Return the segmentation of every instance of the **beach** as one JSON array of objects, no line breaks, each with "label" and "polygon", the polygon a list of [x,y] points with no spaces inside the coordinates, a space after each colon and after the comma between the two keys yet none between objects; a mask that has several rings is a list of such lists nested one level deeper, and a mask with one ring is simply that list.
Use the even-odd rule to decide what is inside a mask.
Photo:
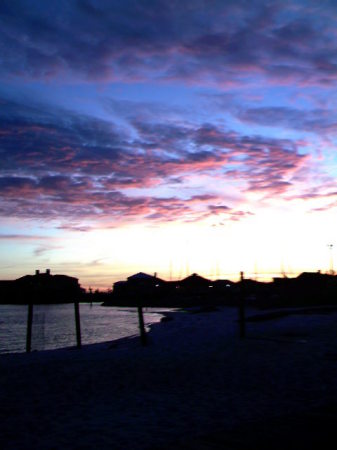
[{"label": "beach", "polygon": [[148,336],[148,346],[142,347],[138,337],[126,338],[117,341],[85,346],[80,350],[73,348],[0,356],[1,416],[0,446],[4,449],[140,449],[160,449],[263,448],[262,442],[269,448],[316,448],[332,433],[337,414],[337,313],[333,311],[302,311],[273,319],[248,322],[246,338],[240,340],[236,309],[218,308],[216,311],[168,313],[165,321],[152,326]]}]

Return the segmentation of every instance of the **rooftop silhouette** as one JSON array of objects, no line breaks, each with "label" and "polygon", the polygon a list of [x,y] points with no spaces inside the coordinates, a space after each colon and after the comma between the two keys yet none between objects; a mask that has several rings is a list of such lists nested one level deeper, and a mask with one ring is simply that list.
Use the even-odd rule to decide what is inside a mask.
[{"label": "rooftop silhouette", "polygon": [[8,281],[0,281],[1,303],[16,303],[20,304],[33,303],[64,303],[73,302],[83,295],[84,291],[81,287],[77,278],[60,274],[52,275],[50,269],[47,269],[43,274],[38,270],[35,271],[35,275],[26,275],[17,279]]}]

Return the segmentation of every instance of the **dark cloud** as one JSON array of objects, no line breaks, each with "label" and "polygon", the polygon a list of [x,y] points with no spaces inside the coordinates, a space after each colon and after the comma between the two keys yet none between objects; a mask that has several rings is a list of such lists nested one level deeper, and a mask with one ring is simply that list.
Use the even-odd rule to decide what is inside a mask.
[{"label": "dark cloud", "polygon": [[64,77],[99,80],[110,80],[179,79],[184,81],[223,84],[242,83],[247,75],[262,75],[278,82],[329,84],[336,82],[337,66],[335,62],[336,44],[334,37],[334,5],[324,1],[324,7],[319,7],[315,1],[295,2],[285,0],[269,3],[258,0],[248,4],[245,0],[211,2],[190,0],[182,2],[161,0],[141,2],[134,0],[117,1],[73,0],[51,0],[47,2],[27,2],[23,0],[2,0],[0,15],[0,43],[1,57],[0,70],[4,77],[11,76],[49,79],[60,75]]},{"label": "dark cloud", "polygon": [[328,204],[324,206],[316,208],[311,209],[310,211],[313,212],[324,212],[334,210],[337,206],[337,201],[333,202],[331,202]]},{"label": "dark cloud", "polygon": [[108,170],[112,162],[116,160],[121,150],[128,151],[121,130],[116,131],[111,123],[54,108],[50,110],[45,105],[33,106],[2,99],[0,103],[0,110],[2,118],[0,125],[2,168],[8,170],[21,168],[22,172],[29,171],[30,174],[53,170],[60,172],[67,170],[76,171],[80,165],[84,173],[104,173]]},{"label": "dark cloud", "polygon": [[57,229],[75,232],[88,232],[93,230],[94,228],[90,226],[81,225],[67,224],[66,225],[58,226]]},{"label": "dark cloud", "polygon": [[0,234],[0,239],[7,240],[31,240],[35,241],[44,240],[49,240],[51,239],[50,236],[39,235],[19,234]]},{"label": "dark cloud", "polygon": [[224,205],[209,205],[208,208],[211,211],[215,214],[226,212],[230,210],[230,208],[228,206]]},{"label": "dark cloud", "polygon": [[222,204],[216,205],[211,204],[207,206],[210,212],[210,215],[215,217],[221,220],[221,222],[218,222],[212,225],[215,226],[220,226],[224,225],[227,220],[236,222],[250,216],[255,215],[249,211],[244,211],[235,209]]},{"label": "dark cloud", "polygon": [[237,117],[244,122],[252,124],[256,124],[266,126],[277,127],[291,129],[303,130],[309,132],[314,132],[320,134],[329,134],[337,132],[337,120],[333,111],[328,109],[318,109],[308,110],[285,107],[278,107],[269,107],[249,108],[240,112]]},{"label": "dark cloud", "polygon": [[0,177],[0,188],[3,194],[10,196],[12,195],[15,196],[19,193],[22,194],[23,192],[30,191],[36,188],[37,183],[34,179],[26,177],[9,176]]},{"label": "dark cloud", "polygon": [[[167,220],[204,214],[216,213],[215,209],[207,209],[207,204],[213,204],[212,187],[203,187],[191,197],[185,194],[183,188],[185,180],[202,175],[222,183],[233,180],[243,182],[246,190],[263,192],[265,196],[282,194],[291,186],[293,173],[302,166],[306,157],[299,153],[296,142],[286,139],[267,138],[259,136],[248,136],[208,123],[200,125],[188,122],[132,120],[129,124],[129,132],[110,122],[54,108],[30,104],[19,104],[3,99],[0,103],[4,119],[0,124],[0,152],[2,163],[0,182],[0,213],[25,217],[54,218],[65,218],[76,223],[76,217],[86,218],[120,220],[120,217],[143,217],[154,220],[160,216]],[[132,188],[158,187],[178,182],[180,193],[177,197],[164,198],[154,189],[152,198],[145,196],[132,196],[127,192]]]}]

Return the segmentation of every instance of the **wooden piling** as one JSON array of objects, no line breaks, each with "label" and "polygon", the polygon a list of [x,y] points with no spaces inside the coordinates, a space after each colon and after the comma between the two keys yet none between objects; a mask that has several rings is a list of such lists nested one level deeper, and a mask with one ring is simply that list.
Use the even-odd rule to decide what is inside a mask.
[{"label": "wooden piling", "polygon": [[246,334],[246,330],[245,311],[245,291],[243,283],[244,279],[244,272],[240,272],[240,281],[241,281],[239,297],[239,320],[238,318],[239,324],[239,334],[241,339],[245,338]]},{"label": "wooden piling", "polygon": [[140,333],[140,337],[142,345],[145,346],[147,345],[147,338],[145,328],[143,315],[143,311],[141,306],[139,306],[138,309],[139,327]]},{"label": "wooden piling", "polygon": [[79,302],[77,301],[74,302],[75,319],[76,337],[77,344],[77,348],[81,348],[81,332],[80,321]]},{"label": "wooden piling", "polygon": [[30,352],[31,350],[32,333],[33,313],[33,303],[29,303],[28,306],[27,326],[26,343],[26,352]]}]

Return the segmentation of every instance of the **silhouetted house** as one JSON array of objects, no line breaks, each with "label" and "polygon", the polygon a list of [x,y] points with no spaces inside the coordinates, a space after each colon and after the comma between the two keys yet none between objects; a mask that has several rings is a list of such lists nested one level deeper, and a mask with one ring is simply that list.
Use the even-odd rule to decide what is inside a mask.
[{"label": "silhouetted house", "polygon": [[224,279],[225,280],[220,279],[218,280],[216,280],[212,281],[212,286],[213,284],[214,289],[221,291],[227,291],[231,289],[235,284],[233,281],[228,280]]},{"label": "silhouetted house", "polygon": [[113,294],[111,300],[105,302],[105,305],[127,305],[129,306],[139,304],[145,305],[188,306],[211,303],[217,295],[222,300],[224,297],[223,292],[218,293],[221,284],[225,290],[234,283],[224,280],[217,283],[194,273],[182,280],[176,281],[166,281],[159,278],[155,275],[151,275],[141,272],[139,272],[127,278],[127,281],[117,281],[113,286]]},{"label": "silhouetted house", "polygon": [[113,289],[112,291],[114,295],[123,295],[127,288],[127,281],[118,281],[113,284]]},{"label": "silhouetted house", "polygon": [[280,304],[290,304],[294,305],[313,304],[336,303],[337,299],[337,277],[333,275],[319,272],[303,272],[295,278],[273,278],[273,293],[279,300]]},{"label": "silhouetted house", "polygon": [[0,303],[4,304],[6,303],[10,303],[10,299],[12,299],[15,293],[14,289],[14,285],[12,280],[1,280],[0,283]]},{"label": "silhouetted house", "polygon": [[183,293],[184,292],[191,294],[205,294],[209,292],[213,287],[212,281],[203,277],[202,277],[195,273],[178,282],[177,284]]},{"label": "silhouetted house", "polygon": [[138,273],[133,275],[127,278],[127,285],[129,289],[147,292],[159,288],[165,284],[165,281],[159,278],[155,275],[157,274],[151,275],[141,272]]},{"label": "silhouetted house", "polygon": [[127,282],[130,283],[140,285],[154,285],[164,283],[164,280],[158,278],[156,274],[154,275],[150,275],[143,272],[139,272],[127,278]]},{"label": "silhouetted house", "polygon": [[336,278],[334,275],[321,273],[322,272],[302,272],[296,279],[299,284],[300,284],[308,286],[325,286],[335,280]]},{"label": "silhouetted house", "polygon": [[219,279],[221,280],[214,280],[211,285],[212,287],[212,297],[216,299],[216,302],[220,304],[223,303],[230,303],[234,298],[237,293],[237,290],[234,282],[224,279],[225,280]]},{"label": "silhouetted house", "polygon": [[297,292],[304,296],[308,299],[310,303],[331,303],[332,300],[335,304],[337,300],[337,277],[333,275],[329,274],[325,274],[320,272],[305,272],[296,277],[296,288]]},{"label": "silhouetted house", "polygon": [[273,282],[275,286],[290,286],[293,288],[297,287],[301,288],[310,289],[318,287],[318,288],[322,288],[334,282],[336,279],[335,275],[321,273],[320,271],[318,272],[304,272],[294,278],[285,278],[287,277],[279,278],[273,278]]},{"label": "silhouetted house", "polygon": [[117,281],[113,286],[113,302],[129,304],[139,303],[151,301],[154,299],[158,299],[163,293],[163,287],[165,286],[166,282],[155,275],[151,275],[141,272],[139,272],[127,278],[127,281]]},{"label": "silhouetted house", "polygon": [[41,273],[37,269],[35,275],[26,275],[15,280],[11,281],[0,281],[1,303],[49,303],[64,303],[73,302],[81,297],[84,291],[80,286],[77,278],[71,277],[64,275],[51,275],[50,271],[48,268],[45,273]]}]

